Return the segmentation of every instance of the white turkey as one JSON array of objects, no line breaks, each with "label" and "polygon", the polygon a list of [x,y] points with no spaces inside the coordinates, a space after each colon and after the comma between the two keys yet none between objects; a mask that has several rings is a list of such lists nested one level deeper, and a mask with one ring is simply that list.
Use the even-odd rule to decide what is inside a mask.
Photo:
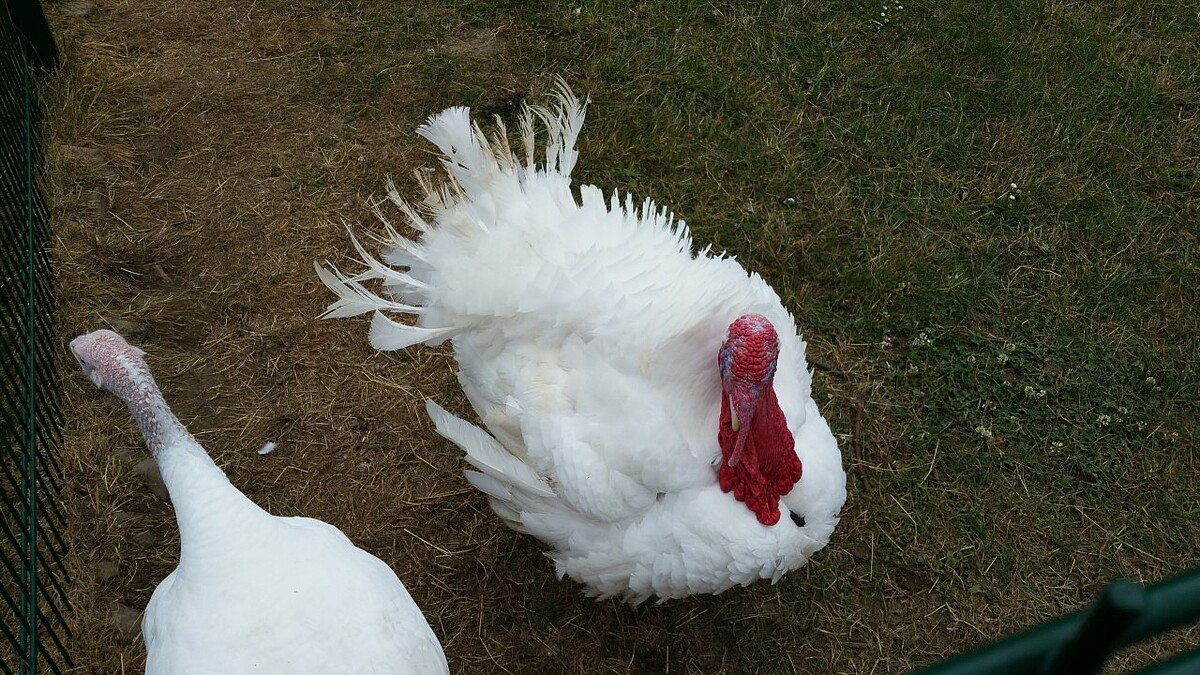
[{"label": "white turkey", "polygon": [[[523,159],[512,153],[501,121],[490,140],[470,119],[468,108],[452,107],[432,117],[417,132],[441,149],[449,183],[440,187],[418,172],[425,193],[422,208],[411,208],[389,182],[389,197],[420,235],[418,241],[404,238],[376,208],[384,227],[382,262],[353,242],[367,269],[354,277],[317,264],[317,274],[339,296],[322,317],[344,317],[375,311],[368,339],[378,349],[393,350],[452,339],[461,385],[487,432],[428,401],[427,409],[439,432],[466,452],[468,481],[489,496],[493,509],[508,525],[548,543],[560,578],[567,574],[597,598],[618,597],[631,603],[723,591],[761,579],[777,581],[827,544],[845,499],[845,478],[835,438],[811,397],[804,343],[776,293],[756,274],[748,274],[733,258],[693,252],[687,226],[646,199],[638,209],[631,196],[606,200],[599,188],[587,184],[572,193],[570,176],[586,107],[559,80],[553,107],[528,108],[520,123]],[[535,125],[549,132],[543,162],[535,158]],[[381,312],[417,315],[413,327],[393,320]],[[379,294],[363,284],[381,279]]]},{"label": "white turkey", "polygon": [[379,559],[355,546],[339,529],[313,518],[272,516],[237,490],[170,410],[139,350],[112,331],[100,330],[75,338],[70,346],[84,372],[96,384],[126,402],[157,463],[174,507],[180,532],[179,566],[157,586],[145,610],[142,625],[147,651],[147,674],[326,674],[331,673],[428,675],[449,673],[441,646],[426,620],[394,572]]}]

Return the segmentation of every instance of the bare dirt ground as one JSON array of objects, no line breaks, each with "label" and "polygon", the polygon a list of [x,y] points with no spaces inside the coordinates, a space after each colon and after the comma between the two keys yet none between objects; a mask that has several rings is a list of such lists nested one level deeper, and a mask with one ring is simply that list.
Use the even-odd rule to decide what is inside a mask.
[{"label": "bare dirt ground", "polygon": [[[462,478],[460,454],[434,433],[422,410],[426,396],[466,413],[447,350],[426,348],[379,355],[366,342],[367,321],[317,322],[330,297],[311,271],[313,259],[340,258],[350,247],[339,221],[369,224],[368,198],[391,173],[411,195],[410,170],[433,163],[413,129],[442,104],[437,92],[419,87],[411,66],[418,58],[451,59],[494,71],[492,96],[460,103],[502,111],[516,92],[547,85],[503,72],[503,55],[513,47],[500,27],[455,29],[448,40],[395,44],[378,73],[350,73],[326,46],[353,38],[333,7],[314,2],[255,4],[74,0],[47,8],[67,60],[49,101],[50,181],[56,232],[63,347],[72,336],[104,326],[117,328],[146,350],[155,375],[175,411],[240,489],[274,514],[320,517],[393,566],[433,625],[456,673],[766,673],[793,672],[888,673],[1015,628],[1010,610],[1029,611],[1028,620],[1056,613],[1062,597],[1028,599],[1002,588],[995,603],[971,593],[945,591],[925,573],[888,564],[876,554],[877,531],[858,517],[868,506],[851,499],[835,541],[811,566],[780,583],[638,609],[587,600],[573,583],[557,581],[537,542],[505,529]],[[170,505],[142,476],[147,453],[123,405],[76,375],[68,356],[65,363],[67,504],[71,517],[74,623],[72,650],[81,673],[140,673],[144,656],[136,620],[155,586],[176,564],[178,537]],[[858,430],[863,421],[843,389],[878,386],[855,376],[850,362],[846,380],[820,384],[839,399],[840,428]],[[836,346],[817,343],[815,355],[841,362]],[[743,653],[772,654],[761,662],[738,661]],[[255,453],[268,440],[280,444],[272,455]],[[762,644],[752,651],[736,647],[749,639]]]}]

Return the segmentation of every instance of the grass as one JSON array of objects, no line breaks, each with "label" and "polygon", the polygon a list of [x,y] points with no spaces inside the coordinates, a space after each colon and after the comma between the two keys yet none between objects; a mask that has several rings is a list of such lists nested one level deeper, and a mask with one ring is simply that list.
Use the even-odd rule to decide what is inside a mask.
[{"label": "grass", "polygon": [[[65,338],[117,318],[140,322],[167,395],[239,487],[277,512],[321,516],[397,567],[441,635],[455,672],[901,672],[1076,608],[1113,576],[1152,582],[1200,563],[1197,526],[1200,207],[1200,17],[1175,3],[844,3],[543,3],[260,3],[233,11],[185,1],[164,6],[118,0],[80,18],[49,12],[68,59],[56,82],[56,142],[101,149],[118,175],[51,153]],[[728,250],[771,282],[797,318],[818,366],[814,394],[841,439],[851,483],[843,524],[810,566],[779,583],[635,610],[587,601],[572,584],[555,582],[535,542],[505,530],[460,478],[460,462],[418,412],[424,394],[461,403],[444,350],[375,355],[364,343],[365,326],[312,321],[327,301],[307,264],[348,250],[336,220],[367,221],[363,198],[431,159],[411,131],[425,116],[451,104],[498,108],[518,94],[541,96],[555,73],[592,98],[577,179],[656,198],[688,220],[697,241]],[[78,661],[97,674],[139,670],[137,639],[117,638],[103,620],[116,604],[139,605],[173,564],[171,512],[131,481],[125,453],[139,442],[120,408],[71,381],[70,495],[77,521]],[[1195,629],[1123,655],[1122,667],[1196,641]],[[104,557],[122,561],[116,579],[98,580],[89,564]],[[246,449],[280,439],[281,451],[264,459]]]}]

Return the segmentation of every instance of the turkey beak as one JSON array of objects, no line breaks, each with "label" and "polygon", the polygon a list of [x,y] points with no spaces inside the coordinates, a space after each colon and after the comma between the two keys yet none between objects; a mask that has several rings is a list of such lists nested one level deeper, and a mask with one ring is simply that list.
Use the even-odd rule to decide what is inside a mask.
[{"label": "turkey beak", "polygon": [[90,366],[84,358],[79,354],[84,347],[83,335],[72,340],[70,344],[70,349],[82,372],[96,387],[103,387],[101,376],[96,369]]},{"label": "turkey beak", "polygon": [[730,396],[731,429],[737,433],[734,449],[728,462],[729,467],[736,466],[740,460],[750,428],[758,398],[758,391],[751,389],[741,396]]}]

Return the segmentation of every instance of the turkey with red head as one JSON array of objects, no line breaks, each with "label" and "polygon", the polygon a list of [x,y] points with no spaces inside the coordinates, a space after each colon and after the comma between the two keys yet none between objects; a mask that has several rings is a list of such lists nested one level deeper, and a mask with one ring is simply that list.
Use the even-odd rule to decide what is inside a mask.
[{"label": "turkey with red head", "polygon": [[[559,574],[583,583],[589,596],[621,598],[631,603],[721,591],[796,570],[829,541],[845,498],[845,478],[835,438],[811,397],[804,342],[776,293],[758,276],[727,256],[693,252],[687,226],[648,200],[638,206],[631,197],[606,199],[596,186],[570,187],[585,106],[559,81],[555,106],[528,108],[521,123],[523,158],[513,153],[502,125],[490,139],[471,121],[468,108],[452,107],[432,117],[417,132],[440,148],[449,183],[438,187],[419,172],[425,194],[422,208],[412,208],[389,183],[389,198],[420,236],[406,239],[377,208],[386,235],[380,260],[353,242],[367,269],[353,277],[317,264],[319,278],[339,296],[322,317],[333,318],[375,312],[369,335],[371,345],[386,351],[452,339],[462,386],[484,429],[427,402],[436,430],[466,452],[468,481],[489,496],[493,510],[510,526],[546,542]],[[534,157],[537,125],[548,133],[543,160]],[[415,326],[398,322],[384,313],[416,315]],[[381,280],[379,292],[363,284]]]}]

